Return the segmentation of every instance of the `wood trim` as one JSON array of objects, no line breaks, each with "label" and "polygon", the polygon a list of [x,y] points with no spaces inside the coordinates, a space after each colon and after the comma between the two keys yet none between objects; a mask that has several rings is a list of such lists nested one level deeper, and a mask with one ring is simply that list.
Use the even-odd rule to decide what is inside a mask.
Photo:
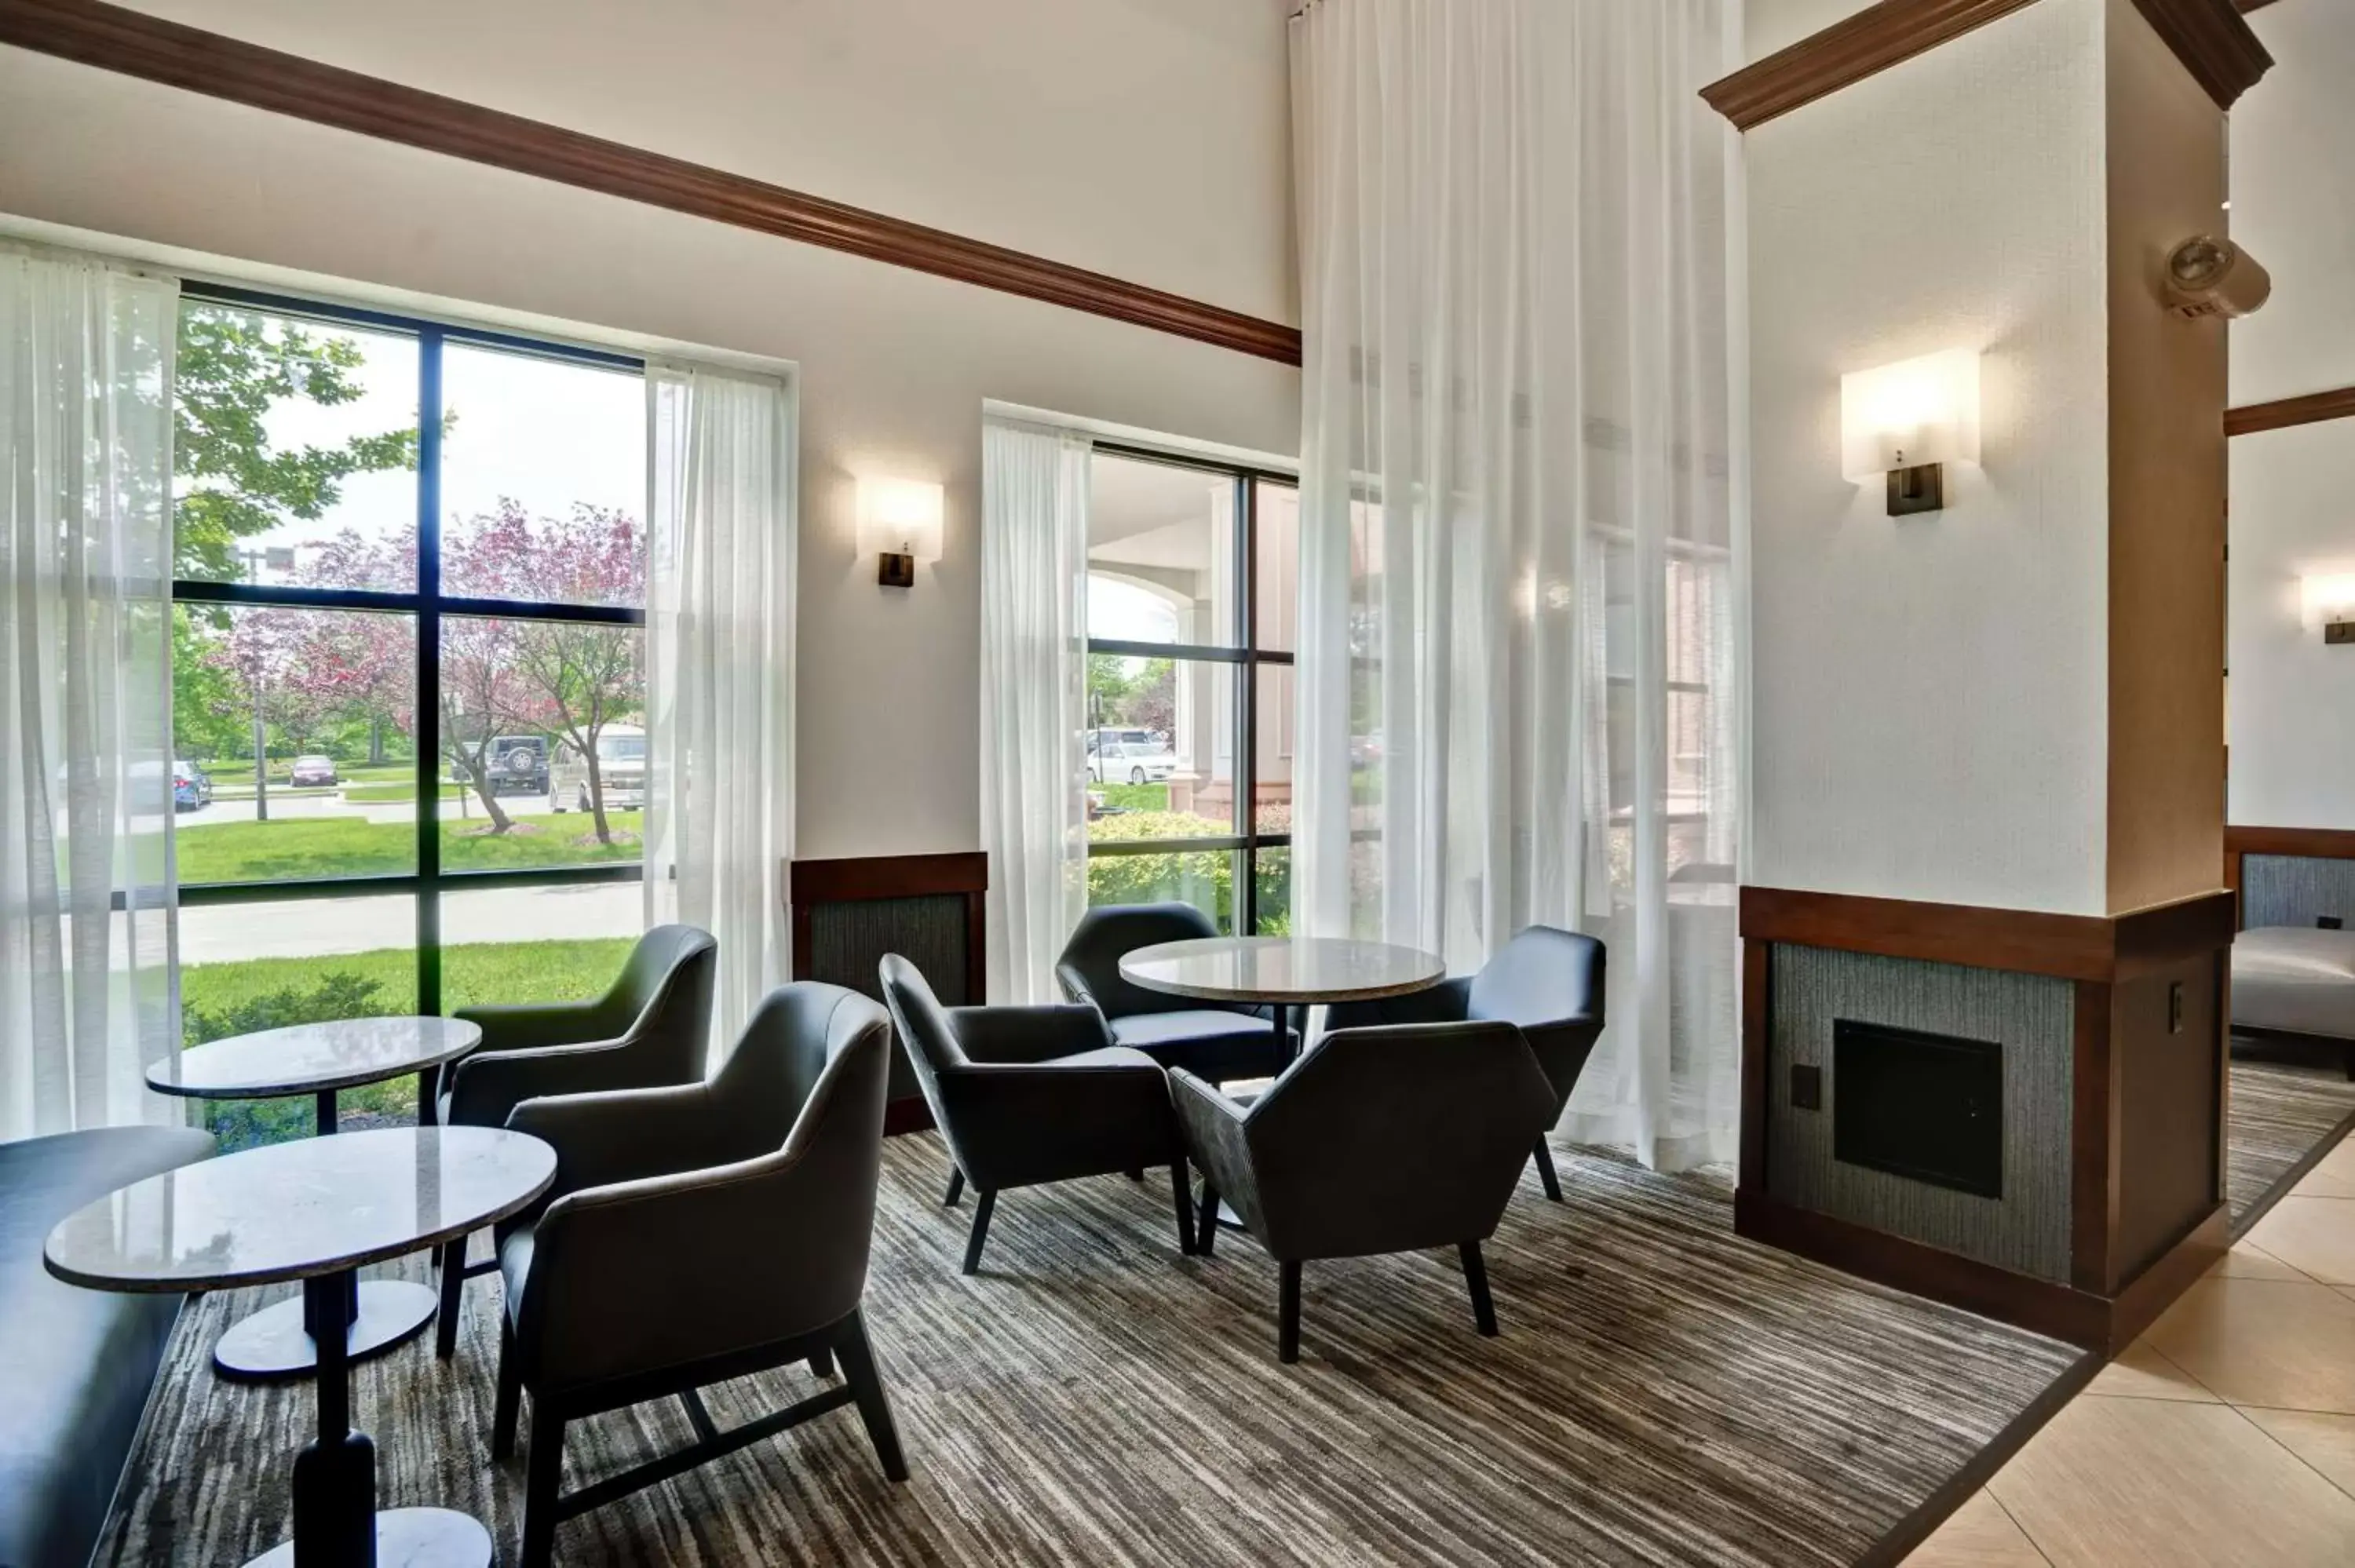
[{"label": "wood trim", "polygon": [[[1882,0],[1703,88],[1700,96],[1737,128],[1745,132],[2019,10],[2031,0]],[[2221,109],[2229,106],[2274,63],[2260,41],[2227,0],[2133,0],[2137,8]]]},{"label": "wood trim", "polygon": [[1986,1486],[2058,1412],[2094,1381],[2108,1360],[2102,1352],[2089,1350],[2037,1395],[1985,1446],[1859,1559],[1855,1568],[1898,1568],[1955,1511]]},{"label": "wood trim", "polygon": [[2079,1290],[2105,1295],[2114,1280],[2114,1242],[2119,1225],[2122,1097],[2119,1081],[2120,1055],[2115,1049],[2109,985],[2082,980],[2074,985],[2072,1130],[2072,1284]]},{"label": "wood trim", "polygon": [[978,852],[792,861],[786,865],[787,902],[830,903],[959,894],[969,895],[986,890],[988,872],[986,853]]},{"label": "wood trim", "polygon": [[2111,981],[2134,971],[2230,941],[2232,896],[2222,890],[2115,916],[2075,916],[1752,886],[1741,889],[1741,935],[1746,938],[2047,976],[2078,981]]},{"label": "wood trim", "polygon": [[2236,6],[2228,0],[2134,0],[2136,7],[2221,110],[2227,110],[2272,67],[2274,60]]},{"label": "wood trim", "polygon": [[1883,0],[1702,88],[1700,97],[1739,129],[1747,131],[1987,24],[2029,4],[2031,0]]},{"label": "wood trim", "polygon": [[1780,1199],[1738,1188],[1735,1194],[1735,1230],[1742,1236],[1803,1255],[1842,1271],[2076,1344],[2103,1349],[2107,1338],[2108,1303],[2100,1297],[2058,1282],[2038,1278],[1790,1204]]},{"label": "wood trim", "polygon": [[0,43],[362,134],[1058,305],[1293,366],[1302,363],[1299,329],[1099,273],[679,159],[423,90],[94,0],[0,0]]},{"label": "wood trim", "polygon": [[2113,1356],[2128,1347],[2228,1251],[2231,1242],[2229,1206],[2220,1202],[2187,1231],[2184,1235],[2117,1293],[2110,1310],[2106,1349]]},{"label": "wood trim", "polygon": [[2259,854],[2325,859],[2355,859],[2355,830],[2310,828],[2229,826],[2224,830],[2227,856]]},{"label": "wood trim", "polygon": [[1740,1047],[1741,1115],[1738,1142],[1737,1185],[1763,1192],[1767,1185],[1766,1139],[1772,1097],[1771,1069],[1771,942],[1749,939],[1742,941],[1742,1016]]},{"label": "wood trim", "polygon": [[2262,8],[2274,3],[2274,0],[2235,0],[2236,6],[2243,14]]},{"label": "wood trim", "polygon": [[2355,417],[2355,386],[2228,408],[2222,416],[2225,434],[2232,437],[2351,417]]}]

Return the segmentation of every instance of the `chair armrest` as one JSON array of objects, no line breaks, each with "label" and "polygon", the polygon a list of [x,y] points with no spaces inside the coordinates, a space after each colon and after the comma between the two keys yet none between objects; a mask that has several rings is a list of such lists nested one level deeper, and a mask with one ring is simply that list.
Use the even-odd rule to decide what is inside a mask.
[{"label": "chair armrest", "polygon": [[1216,1086],[1180,1067],[1169,1072],[1172,1098],[1189,1160],[1204,1172],[1211,1187],[1234,1208],[1254,1234],[1265,1234],[1254,1170],[1248,1144],[1246,1124],[1250,1107],[1226,1097]]},{"label": "chair armrest", "polygon": [[648,1086],[647,1069],[631,1049],[633,1036],[622,1040],[508,1050],[487,1055],[478,1052],[461,1060],[450,1073],[446,1118],[449,1125],[503,1127],[517,1106],[528,1099]]},{"label": "chair armrest", "polygon": [[517,1104],[505,1119],[506,1128],[540,1138],[555,1149],[559,1163],[554,1180],[538,1208],[577,1191],[711,1169],[775,1151],[762,1139],[746,1137],[738,1118],[701,1084],[656,1088],[606,1091],[532,1098]]},{"label": "chair armrest", "polygon": [[975,1064],[1036,1064],[1112,1046],[1113,1043],[1101,1013],[1091,1002],[1055,1005],[955,1008],[947,1010],[951,1026],[969,1062]]},{"label": "chair armrest", "polygon": [[1327,1010],[1327,1030],[1412,1023],[1462,1022],[1469,1016],[1471,977],[1455,977],[1418,991],[1369,1001],[1337,1004]]},{"label": "chair armrest", "polygon": [[602,1001],[564,1003],[490,1004],[457,1009],[453,1017],[477,1024],[484,1037],[476,1054],[588,1043],[604,1038],[609,1032],[603,1018]]},{"label": "chair armrest", "polygon": [[1068,963],[1059,962],[1055,968],[1055,976],[1061,991],[1069,1002],[1097,1005],[1082,971]]}]

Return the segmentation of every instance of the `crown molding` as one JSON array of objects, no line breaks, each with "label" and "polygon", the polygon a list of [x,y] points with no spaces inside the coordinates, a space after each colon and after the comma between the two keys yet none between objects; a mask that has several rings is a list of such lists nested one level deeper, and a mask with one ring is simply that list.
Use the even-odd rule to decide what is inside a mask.
[{"label": "crown molding", "polygon": [[0,0],[0,43],[364,135],[1046,302],[1293,366],[1301,364],[1301,334],[1296,328],[1037,256],[357,72],[94,0]]},{"label": "crown molding", "polygon": [[2222,417],[2226,436],[2237,436],[2355,416],[2355,386],[2326,391],[2228,408]]},{"label": "crown molding", "polygon": [[[1877,3],[1701,89],[1702,99],[1738,128],[1745,132],[2018,11],[2034,0],[1881,0]],[[2272,59],[2229,0],[2133,0],[2138,9],[2220,107],[2226,108],[2270,67]]]}]

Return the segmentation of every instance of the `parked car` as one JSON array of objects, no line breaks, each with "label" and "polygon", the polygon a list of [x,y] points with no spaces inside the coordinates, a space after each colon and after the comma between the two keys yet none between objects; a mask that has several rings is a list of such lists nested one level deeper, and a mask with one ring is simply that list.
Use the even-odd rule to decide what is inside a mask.
[{"label": "parked car", "polygon": [[[639,810],[645,805],[647,747],[645,731],[636,726],[609,724],[601,730],[596,740],[596,758],[606,810]],[[549,804],[552,811],[591,811],[587,758],[570,739],[559,741],[549,772]]]},{"label": "parked car", "polygon": [[1176,755],[1166,746],[1153,743],[1107,742],[1097,748],[1092,762],[1092,776],[1099,782],[1124,780],[1135,785],[1167,781],[1176,769]]},{"label": "parked car", "polygon": [[509,793],[546,793],[551,789],[547,737],[536,735],[495,736],[485,751],[491,793],[495,796]]},{"label": "parked car", "polygon": [[334,786],[339,782],[337,768],[333,759],[324,755],[308,754],[295,757],[290,770],[290,785],[295,788],[322,788]]},{"label": "parked car", "polygon": [[1140,727],[1116,727],[1105,726],[1088,730],[1085,738],[1087,754],[1093,759],[1103,747],[1116,746],[1135,746],[1149,749],[1167,747],[1167,736],[1160,732]]},{"label": "parked car", "polygon": [[210,803],[213,792],[209,778],[187,759],[176,759],[173,764],[174,803],[176,811],[197,810]]}]

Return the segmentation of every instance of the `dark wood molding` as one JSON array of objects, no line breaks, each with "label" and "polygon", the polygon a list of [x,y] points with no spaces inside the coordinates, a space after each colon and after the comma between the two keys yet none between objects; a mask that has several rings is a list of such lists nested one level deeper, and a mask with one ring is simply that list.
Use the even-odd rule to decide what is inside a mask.
[{"label": "dark wood molding", "polygon": [[2095,981],[2078,981],[2073,988],[2073,1094],[2071,1143],[2072,1215],[2072,1283],[2077,1290],[2106,1294],[2115,1281],[2115,1243],[2119,1223],[2121,1152],[2119,1055],[2114,1049],[2110,986]]},{"label": "dark wood molding", "polygon": [[2232,895],[2222,891],[2114,916],[2075,916],[1751,886],[1741,889],[1741,934],[1746,938],[2097,982],[2230,940]]},{"label": "dark wood molding", "polygon": [[2274,3],[2274,0],[2235,0],[2236,7],[2244,14],[2262,8]]},{"label": "dark wood molding", "polygon": [[2228,437],[2243,435],[2351,417],[2355,417],[2355,387],[2350,387],[2229,408],[2223,414],[2224,431]]},{"label": "dark wood molding", "polygon": [[1741,130],[1747,131],[2019,9],[2032,0],[1883,0],[1702,88],[1701,98]]},{"label": "dark wood molding", "polygon": [[94,0],[0,0],[0,43],[366,135],[1061,306],[1296,366],[1302,362],[1299,329],[1073,266],[333,66]]},{"label": "dark wood molding", "polygon": [[1773,1089],[1770,1078],[1772,1024],[1771,1020],[1772,943],[1748,938],[1742,943],[1742,961],[1741,1037],[1739,1042],[1741,1079],[1737,1185],[1763,1192],[1766,1187],[1767,1130]]},{"label": "dark wood molding", "polygon": [[[2032,0],[1882,0],[1705,87],[1700,96],[1736,127],[1745,132],[2003,17]],[[2134,0],[2140,12],[2220,107],[2227,108],[2272,65],[2271,57],[2228,0]]]},{"label": "dark wood molding", "polygon": [[2209,1211],[2171,1246],[2119,1291],[2110,1307],[2105,1350],[2114,1356],[2128,1347],[2228,1251],[2231,1244],[2230,1207],[2221,1202]]},{"label": "dark wood molding", "polygon": [[2232,0],[2134,0],[2137,8],[2220,109],[2229,110],[2241,95],[2259,81],[2275,61]]},{"label": "dark wood molding", "polygon": [[1957,1510],[1981,1490],[2041,1429],[2098,1375],[2109,1358],[2089,1350],[2037,1395],[1986,1445],[1858,1560],[1854,1568],[1898,1568]]},{"label": "dark wood molding", "polygon": [[793,861],[785,867],[788,902],[840,902],[985,892],[987,885],[987,856],[983,851],[938,853]]},{"label": "dark wood molding", "polygon": [[2254,854],[2326,859],[2355,859],[2355,830],[2309,828],[2228,826],[2224,832],[2227,857]]}]

